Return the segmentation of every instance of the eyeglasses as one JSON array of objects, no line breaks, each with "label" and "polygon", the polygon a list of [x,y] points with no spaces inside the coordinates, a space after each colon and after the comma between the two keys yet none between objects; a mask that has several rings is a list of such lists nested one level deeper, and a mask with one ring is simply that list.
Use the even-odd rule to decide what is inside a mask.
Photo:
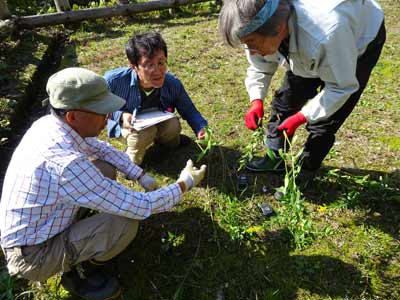
[{"label": "eyeglasses", "polygon": [[258,50],[253,48],[249,48],[246,44],[241,44],[240,47],[241,48],[245,50],[249,50],[247,51],[252,52],[259,54],[260,54],[262,53]]},{"label": "eyeglasses", "polygon": [[156,64],[151,63],[142,65],[139,65],[139,67],[140,67],[146,71],[150,71],[151,72],[156,70],[157,69],[163,69],[167,67],[167,61],[161,61]]},{"label": "eyeglasses", "polygon": [[95,112],[83,110],[75,109],[70,111],[77,111],[90,114],[96,115],[104,117],[104,121],[106,121],[112,117],[112,113],[102,114],[100,114]]}]

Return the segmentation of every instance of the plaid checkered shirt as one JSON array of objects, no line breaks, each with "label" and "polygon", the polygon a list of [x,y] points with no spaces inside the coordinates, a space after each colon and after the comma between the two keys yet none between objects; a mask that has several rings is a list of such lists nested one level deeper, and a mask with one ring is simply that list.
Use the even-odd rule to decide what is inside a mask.
[{"label": "plaid checkered shirt", "polygon": [[111,179],[104,177],[91,161],[91,159],[99,159],[110,163],[130,179],[135,180],[141,175],[142,169],[131,162],[125,153],[117,150],[107,143],[94,138],[83,139],[68,125],[53,115],[47,115],[36,121],[24,136],[15,151],[6,172],[0,206],[0,218],[1,244],[4,249],[16,246],[35,245],[46,241],[69,227],[75,220],[79,208],[83,207],[140,220],[148,217],[152,214],[169,210],[180,201],[182,191],[177,183],[165,187],[149,193],[136,192]]}]

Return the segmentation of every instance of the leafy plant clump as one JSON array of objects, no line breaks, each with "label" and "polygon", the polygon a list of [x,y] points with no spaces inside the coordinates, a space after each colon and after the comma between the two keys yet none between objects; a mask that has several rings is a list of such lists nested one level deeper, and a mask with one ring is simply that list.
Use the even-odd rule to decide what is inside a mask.
[{"label": "leafy plant clump", "polygon": [[196,144],[197,144],[201,151],[197,158],[196,162],[198,162],[202,159],[215,147],[217,147],[221,145],[221,143],[216,141],[212,129],[206,126],[205,131],[205,135],[204,139],[200,139],[196,140]]},{"label": "leafy plant clump", "polygon": [[265,134],[264,129],[261,125],[252,133],[250,141],[245,147],[243,150],[242,155],[239,159],[238,162],[239,164],[237,172],[243,169],[247,163],[253,159],[256,152],[263,144],[263,139]]},{"label": "leafy plant clump", "polygon": [[[284,185],[276,190],[282,194],[281,198],[279,199],[283,204],[276,220],[281,225],[286,226],[294,239],[294,244],[297,249],[303,249],[313,241],[316,237],[316,231],[312,222],[309,217],[309,213],[305,206],[303,195],[296,181],[301,171],[301,165],[298,163],[301,151],[295,154],[293,152],[292,144],[286,134],[284,132],[285,139],[289,147],[290,151],[284,151],[280,150],[280,154],[285,163],[285,172]],[[296,139],[292,140],[294,144]]]},{"label": "leafy plant clump", "polygon": [[[315,229],[310,219],[309,214],[304,204],[304,197],[299,187],[296,182],[296,179],[300,173],[302,166],[298,163],[301,151],[296,154],[293,153],[292,143],[294,143],[295,139],[291,142],[284,132],[285,139],[289,147],[290,151],[280,151],[280,155],[285,163],[285,172],[284,185],[276,190],[282,194],[280,201],[283,204],[275,220],[279,225],[287,227],[294,239],[296,249],[302,249],[311,243],[316,238]],[[252,133],[250,143],[244,148],[242,156],[239,159],[239,164],[238,171],[244,168],[247,162],[254,158],[254,154],[263,144],[264,130],[261,126]],[[275,154],[272,150],[266,148],[266,155],[272,159],[276,159]]]}]

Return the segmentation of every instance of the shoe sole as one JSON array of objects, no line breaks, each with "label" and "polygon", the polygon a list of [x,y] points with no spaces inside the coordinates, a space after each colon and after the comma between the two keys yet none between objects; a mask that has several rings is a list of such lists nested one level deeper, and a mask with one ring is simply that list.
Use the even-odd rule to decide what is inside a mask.
[{"label": "shoe sole", "polygon": [[[122,295],[122,289],[120,288],[117,292],[112,295],[111,295],[106,298],[101,299],[103,300],[114,300],[118,298]],[[80,295],[79,294],[68,291],[69,294],[75,296],[76,296],[80,299],[89,300],[93,300],[88,298],[83,297]]]},{"label": "shoe sole", "polygon": [[246,169],[250,170],[250,171],[262,173],[263,172],[280,173],[284,172],[285,170],[284,168],[280,169],[276,168],[278,169],[264,169],[252,168],[246,165]]}]

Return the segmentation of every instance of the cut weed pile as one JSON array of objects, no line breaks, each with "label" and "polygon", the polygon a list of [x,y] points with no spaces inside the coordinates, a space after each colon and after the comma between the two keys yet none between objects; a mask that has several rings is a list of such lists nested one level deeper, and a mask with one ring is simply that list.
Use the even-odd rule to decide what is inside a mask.
[{"label": "cut weed pile", "polygon": [[[188,125],[183,121],[183,133],[193,137],[193,144],[171,151],[155,147],[150,150],[144,161],[144,168],[164,184],[174,182],[188,158],[207,164],[207,176],[201,186],[193,189],[172,212],[156,215],[141,223],[141,229],[135,241],[119,256],[108,265],[119,272],[125,299],[275,299],[316,299],[400,299],[400,172],[400,158],[399,137],[400,111],[398,75],[400,71],[400,28],[398,22],[400,3],[396,1],[380,1],[385,10],[388,36],[384,51],[364,94],[355,110],[338,133],[336,144],[325,161],[314,185],[291,202],[275,200],[273,196],[277,188],[284,185],[284,174],[253,174],[239,168],[243,161],[254,155],[263,155],[266,151],[256,143],[260,137],[244,128],[244,114],[248,106],[248,98],[244,85],[247,63],[243,50],[227,48],[221,43],[217,34],[217,13],[204,13],[206,6],[197,6],[196,15],[182,14],[175,18],[160,18],[157,12],[142,18],[126,18],[85,23],[71,33],[64,53],[61,67],[76,66],[85,67],[101,74],[110,69],[127,65],[123,47],[131,35],[150,30],[160,31],[168,44],[168,66],[170,71],[180,78],[196,106],[209,121],[210,138],[200,149]],[[36,299],[69,299],[54,277],[41,288],[31,287]],[[267,201],[277,213],[268,219],[263,216],[256,204]],[[249,177],[249,186],[243,191],[237,190],[237,175],[243,173]],[[294,154],[301,146],[307,132],[300,130],[294,145]],[[270,91],[278,88],[283,74],[281,70],[274,78]],[[118,140],[108,140],[103,133],[102,137],[123,151],[125,146]],[[139,188],[120,176],[119,181],[133,188]]]}]

